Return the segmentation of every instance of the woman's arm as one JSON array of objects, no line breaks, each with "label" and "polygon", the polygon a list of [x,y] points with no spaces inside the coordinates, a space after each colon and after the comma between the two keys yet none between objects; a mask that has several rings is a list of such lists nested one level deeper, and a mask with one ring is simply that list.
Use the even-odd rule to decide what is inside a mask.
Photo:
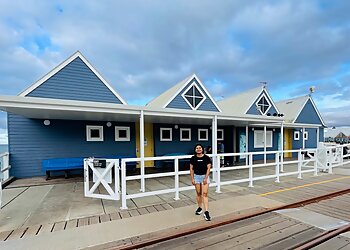
[{"label": "woman's arm", "polygon": [[207,169],[205,177],[203,181],[204,186],[206,183],[207,185],[207,181],[210,174],[211,164],[212,163],[208,163],[207,165]]},{"label": "woman's arm", "polygon": [[194,165],[190,164],[190,173],[192,184],[195,185],[194,176],[193,166]]}]

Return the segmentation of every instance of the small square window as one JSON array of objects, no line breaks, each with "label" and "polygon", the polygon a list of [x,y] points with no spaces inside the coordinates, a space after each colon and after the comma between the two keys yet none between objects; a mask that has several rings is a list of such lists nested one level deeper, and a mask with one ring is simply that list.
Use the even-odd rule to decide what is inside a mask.
[{"label": "small square window", "polygon": [[87,125],[86,128],[86,140],[89,141],[103,141],[103,126],[95,126]]},{"label": "small square window", "polygon": [[304,134],[304,140],[308,140],[308,131],[304,131],[303,136]]},{"label": "small square window", "polygon": [[208,129],[198,129],[198,140],[201,141],[208,141]]},{"label": "small square window", "polygon": [[296,141],[300,139],[300,135],[299,131],[294,131],[294,140],[296,140]]},{"label": "small square window", "polygon": [[130,127],[124,127],[116,126],[115,129],[115,141],[130,141]]},{"label": "small square window", "polygon": [[160,128],[160,141],[172,141],[172,128]]},{"label": "small square window", "polygon": [[180,141],[191,141],[191,129],[189,128],[180,128]]},{"label": "small square window", "polygon": [[224,140],[224,129],[217,129],[217,140],[221,140],[220,141]]}]

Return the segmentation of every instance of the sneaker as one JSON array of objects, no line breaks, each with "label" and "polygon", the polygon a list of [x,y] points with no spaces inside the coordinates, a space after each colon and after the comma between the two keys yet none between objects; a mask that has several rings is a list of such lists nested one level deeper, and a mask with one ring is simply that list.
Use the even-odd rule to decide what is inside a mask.
[{"label": "sneaker", "polygon": [[196,215],[200,215],[202,212],[202,208],[200,207],[199,206],[195,212]]},{"label": "sneaker", "polygon": [[210,221],[211,219],[211,218],[208,211],[205,211],[204,213],[204,217],[206,221]]}]

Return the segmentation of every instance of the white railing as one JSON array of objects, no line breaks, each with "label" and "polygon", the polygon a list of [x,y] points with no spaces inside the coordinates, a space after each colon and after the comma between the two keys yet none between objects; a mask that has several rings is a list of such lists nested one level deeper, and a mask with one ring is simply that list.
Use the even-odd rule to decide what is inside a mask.
[{"label": "white railing", "polygon": [[9,153],[8,152],[0,154],[0,208],[1,210],[2,198],[2,182],[3,182],[9,179],[9,171],[11,167],[9,164]]},{"label": "white railing", "polygon": [[342,145],[338,145],[326,146],[326,152],[325,150],[326,158],[326,167],[328,168],[328,172],[331,173],[333,172],[333,168],[343,166],[350,163],[350,144],[344,144]]},{"label": "white railing", "polygon": [[[290,152],[298,154],[298,160],[292,161],[284,161],[281,157],[282,151],[255,152],[247,153],[226,153],[211,155],[213,163],[213,168],[210,170],[213,174],[213,182],[209,184],[212,187],[216,187],[216,192],[220,192],[221,186],[226,185],[242,183],[247,182],[249,187],[253,187],[253,183],[258,180],[273,179],[277,182],[280,182],[280,177],[284,176],[297,175],[298,178],[302,178],[302,174],[312,172],[317,175],[317,149],[306,149],[302,150],[287,150],[282,153]],[[194,185],[189,185],[180,187],[180,176],[185,175],[189,176],[189,170],[185,171],[179,171],[179,160],[189,159],[193,155],[186,155],[182,156],[172,156],[150,157],[145,157],[143,161],[149,161],[174,160],[174,171],[154,174],[144,174],[129,176],[126,173],[126,166],[127,162],[140,162],[142,158],[127,158],[121,160],[121,193],[122,205],[121,209],[127,209],[127,199],[133,199],[137,198],[170,193],[174,193],[174,199],[179,200],[179,193],[182,191],[194,189]],[[162,177],[174,177],[174,186],[170,188],[152,191],[146,191],[145,180],[153,178],[159,178]],[[220,168],[220,156],[228,157],[231,156],[243,156],[248,157],[247,165]],[[248,177],[239,179],[232,178],[236,175],[231,175],[231,179],[222,181],[222,176],[227,179],[227,175],[223,176],[222,173],[228,171],[244,170],[244,169],[248,170]],[[132,180],[141,182],[140,192],[131,194],[127,191],[127,182]],[[275,169],[271,175],[258,176],[254,176],[254,169],[272,167]],[[274,156],[272,162],[254,164],[254,158],[265,154]],[[284,166],[293,164],[297,164],[295,171],[289,172],[285,172],[283,169]],[[144,173],[145,171],[141,169],[140,173]],[[313,163],[312,167],[308,164]],[[308,157],[304,157],[306,153]]]}]

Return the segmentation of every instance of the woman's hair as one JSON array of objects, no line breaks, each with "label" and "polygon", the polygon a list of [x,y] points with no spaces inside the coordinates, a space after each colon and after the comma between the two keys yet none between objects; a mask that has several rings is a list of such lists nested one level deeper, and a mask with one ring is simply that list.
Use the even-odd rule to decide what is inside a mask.
[{"label": "woman's hair", "polygon": [[194,155],[198,154],[196,152],[196,147],[199,146],[202,148],[202,152],[204,155],[204,149],[203,145],[198,143],[198,144],[195,145],[194,150]]}]

